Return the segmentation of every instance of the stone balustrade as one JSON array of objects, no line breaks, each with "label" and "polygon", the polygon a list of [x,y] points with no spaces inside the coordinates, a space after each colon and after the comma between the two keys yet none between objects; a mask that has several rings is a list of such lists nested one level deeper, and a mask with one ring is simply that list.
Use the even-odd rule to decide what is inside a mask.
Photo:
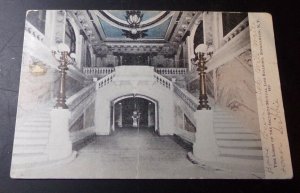
[{"label": "stone balustrade", "polygon": [[115,72],[112,73],[104,77],[98,81],[97,82],[96,88],[99,89],[107,85],[111,82],[112,82],[112,81],[115,76]]},{"label": "stone balustrade", "polygon": [[191,94],[187,91],[174,84],[173,86],[174,90],[174,93],[184,101],[194,112],[197,110],[198,102],[196,98]]},{"label": "stone balustrade", "polygon": [[168,89],[172,90],[173,83],[171,81],[164,77],[156,73],[154,73],[154,78],[156,81],[158,83],[164,87]]},{"label": "stone balustrade", "polygon": [[31,24],[30,22],[26,21],[25,24],[25,31],[27,32],[35,38],[40,41],[43,42],[45,38],[45,35],[39,31],[36,27]]},{"label": "stone balustrade", "polygon": [[187,73],[187,69],[185,68],[155,68],[155,72],[162,75],[183,75]]},{"label": "stone balustrade", "polygon": [[87,108],[95,99],[95,85],[94,83],[82,89],[78,92],[67,99],[66,103],[69,108],[69,110],[71,113],[71,117],[69,123],[69,125],[73,125],[73,124],[83,113],[86,107]]},{"label": "stone balustrade", "polygon": [[112,73],[116,70],[115,69],[114,67],[84,67],[83,69],[83,73],[88,76],[91,76],[102,77]]}]

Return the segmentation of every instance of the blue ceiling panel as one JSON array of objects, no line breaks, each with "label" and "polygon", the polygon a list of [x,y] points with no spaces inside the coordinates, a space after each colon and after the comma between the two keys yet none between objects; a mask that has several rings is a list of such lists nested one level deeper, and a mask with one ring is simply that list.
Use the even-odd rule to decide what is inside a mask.
[{"label": "blue ceiling panel", "polygon": [[146,39],[154,39],[159,38],[157,39],[162,39],[164,38],[171,21],[171,18],[170,18],[163,23],[159,25],[148,30],[147,34],[149,35],[144,38]]},{"label": "blue ceiling panel", "polygon": [[[125,17],[126,13],[125,9],[124,11],[116,10],[109,10],[111,11],[107,11],[116,17],[122,20],[126,21]],[[161,12],[162,11],[142,11],[143,15],[144,13],[142,21],[148,20],[149,19],[155,16]]]},{"label": "blue ceiling panel", "polygon": [[[164,39],[166,33],[171,21],[171,18],[170,18],[161,24],[152,28],[148,29],[147,33],[146,31],[147,36],[142,39]],[[111,25],[105,21],[99,18],[101,25],[102,28],[105,34],[106,38],[112,38],[121,39],[125,39],[125,36],[121,35],[123,34],[123,31],[120,29]]]},{"label": "blue ceiling panel", "polygon": [[122,30],[121,30],[118,28],[113,26],[101,19],[100,20],[101,26],[107,38],[120,38],[124,37],[121,35],[123,34]]}]

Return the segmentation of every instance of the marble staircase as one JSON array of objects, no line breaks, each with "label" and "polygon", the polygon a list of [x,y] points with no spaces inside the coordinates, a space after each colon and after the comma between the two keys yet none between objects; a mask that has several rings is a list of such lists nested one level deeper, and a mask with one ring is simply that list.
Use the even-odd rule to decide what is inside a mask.
[{"label": "marble staircase", "polygon": [[48,105],[41,108],[37,108],[39,109],[32,113],[27,118],[21,121],[17,122],[15,132],[14,143],[13,150],[12,163],[15,166],[26,164],[33,164],[45,161],[47,161],[48,157],[46,153],[46,149],[48,141],[48,137],[50,128],[51,121],[50,118],[50,114],[52,106]]},{"label": "marble staircase", "polygon": [[[217,163],[212,164],[219,168],[222,168],[230,170],[239,170],[251,172],[258,174],[262,174],[264,170],[264,167],[262,147],[259,131],[255,130],[255,128],[248,128],[243,125],[242,121],[238,119],[234,113],[228,109],[221,107],[217,104],[216,105],[211,97],[208,97],[209,104],[211,105],[213,112],[213,125],[216,147],[217,145]],[[199,92],[195,92],[188,95],[193,101],[197,101]],[[181,87],[181,89],[185,89]]]},{"label": "marble staircase", "polygon": [[249,128],[245,128],[241,122],[228,110],[215,106],[213,110],[214,110],[213,124],[219,155],[219,161],[225,164],[235,165],[239,165],[255,172],[263,172],[263,158],[262,147],[259,133],[254,130]]}]

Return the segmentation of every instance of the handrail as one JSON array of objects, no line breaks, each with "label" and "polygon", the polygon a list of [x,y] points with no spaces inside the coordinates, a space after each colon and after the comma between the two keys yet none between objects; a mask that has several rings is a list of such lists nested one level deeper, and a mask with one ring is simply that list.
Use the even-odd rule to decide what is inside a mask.
[{"label": "handrail", "polygon": [[95,92],[95,87],[94,83],[92,84],[87,87],[85,87],[78,92],[73,95],[67,99],[66,103],[70,110],[71,112],[74,109],[81,103],[89,96],[94,92]]},{"label": "handrail", "polygon": [[154,72],[154,78],[156,82],[168,89],[172,90],[173,86],[173,83],[171,81],[159,74]]},{"label": "handrail", "polygon": [[70,113],[71,111],[71,116],[69,120],[69,126],[71,127],[78,119],[84,112],[85,109],[88,108],[91,103],[95,101],[95,85],[94,83],[90,85],[89,86],[82,89],[78,92],[69,98],[66,103],[69,107]]},{"label": "handrail", "polygon": [[173,83],[174,93],[184,101],[194,112],[197,110],[198,102],[196,98],[191,94],[187,91],[181,88],[175,84],[174,85]]},{"label": "handrail", "polygon": [[114,71],[113,73],[109,74],[97,81],[96,85],[96,89],[99,89],[107,85],[111,82],[112,82],[112,81],[116,74],[115,73]]}]

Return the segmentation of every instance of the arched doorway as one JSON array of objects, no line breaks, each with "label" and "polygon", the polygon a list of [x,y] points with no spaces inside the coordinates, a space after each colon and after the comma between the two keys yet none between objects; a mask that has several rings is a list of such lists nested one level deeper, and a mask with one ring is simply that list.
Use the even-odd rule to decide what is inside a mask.
[{"label": "arched doorway", "polygon": [[[133,129],[138,127],[141,128],[141,127],[151,129],[156,132],[159,132],[158,127],[158,102],[150,97],[138,94],[132,94],[128,95],[119,97],[112,101],[111,106],[111,114],[112,120],[111,118],[112,131],[115,131],[116,129],[129,128]],[[138,115],[138,126],[134,120]]]}]

